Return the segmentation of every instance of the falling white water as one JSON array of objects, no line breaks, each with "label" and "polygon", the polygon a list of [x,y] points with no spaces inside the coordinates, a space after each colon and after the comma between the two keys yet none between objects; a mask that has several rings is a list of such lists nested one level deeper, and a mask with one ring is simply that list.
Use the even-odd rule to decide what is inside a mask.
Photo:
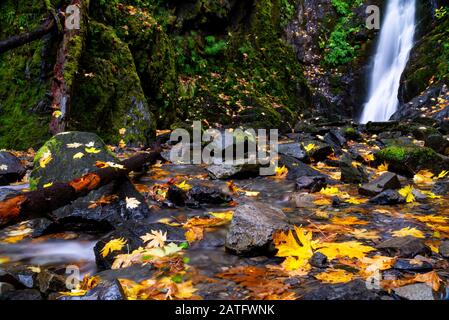
[{"label": "falling white water", "polygon": [[381,29],[380,37],[374,62],[374,66],[371,74],[368,100],[364,107],[360,122],[365,123],[372,121],[388,121],[396,111],[399,103],[398,98],[398,94],[400,83],[400,79],[408,61],[410,52],[413,46],[413,40],[415,29],[415,22],[416,0],[389,0],[387,7],[387,11]]}]

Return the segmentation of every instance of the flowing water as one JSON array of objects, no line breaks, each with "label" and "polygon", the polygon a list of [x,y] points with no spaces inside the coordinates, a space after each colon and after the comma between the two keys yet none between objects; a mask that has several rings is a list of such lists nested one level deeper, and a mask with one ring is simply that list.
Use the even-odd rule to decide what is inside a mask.
[{"label": "flowing water", "polygon": [[370,78],[370,86],[368,99],[359,122],[366,123],[370,121],[388,121],[397,109],[399,103],[398,98],[398,92],[400,84],[400,79],[408,61],[410,52],[413,46],[413,41],[416,24],[415,14],[416,8],[416,0],[390,0],[387,6],[387,11],[382,26],[379,40],[374,62],[374,66]]}]

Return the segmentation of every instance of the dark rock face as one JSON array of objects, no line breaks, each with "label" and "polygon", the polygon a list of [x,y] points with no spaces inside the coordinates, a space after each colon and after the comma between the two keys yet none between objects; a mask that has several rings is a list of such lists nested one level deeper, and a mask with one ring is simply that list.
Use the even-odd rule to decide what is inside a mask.
[{"label": "dark rock face", "polygon": [[325,177],[321,176],[305,176],[298,178],[296,181],[296,186],[299,191],[306,190],[307,190],[312,193],[318,192],[319,191],[327,186],[326,179]]},{"label": "dark rock face", "polygon": [[393,267],[398,270],[411,271],[422,272],[431,271],[434,267],[429,263],[425,261],[412,260],[406,259],[397,259]]},{"label": "dark rock face", "polygon": [[369,202],[374,204],[383,205],[393,205],[403,203],[405,203],[405,198],[400,195],[396,190],[385,190],[376,196],[370,199]]},{"label": "dark rock face", "polygon": [[285,166],[288,170],[287,179],[292,180],[296,180],[302,177],[324,177],[329,184],[334,181],[320,172],[314,169],[300,161],[290,156],[284,155],[280,155],[279,166]]},{"label": "dark rock face", "polygon": [[368,289],[365,281],[359,280],[355,280],[344,284],[324,284],[320,285],[318,289],[307,293],[303,295],[303,300],[379,300],[382,298],[381,294],[377,291]]},{"label": "dark rock face", "polygon": [[432,192],[438,195],[442,195],[443,196],[448,194],[449,192],[449,180],[444,180],[440,181],[437,181],[432,188]]},{"label": "dark rock face", "polygon": [[323,254],[320,252],[315,252],[311,258],[310,257],[309,263],[313,266],[319,268],[324,268],[327,266],[328,262],[327,256]]},{"label": "dark rock face", "polygon": [[26,170],[22,165],[19,159],[10,153],[5,151],[0,151],[0,185],[7,185],[14,182],[20,181],[24,177]]},{"label": "dark rock face", "polygon": [[255,255],[273,252],[272,239],[273,233],[277,230],[288,230],[290,226],[285,215],[281,210],[264,203],[250,203],[238,207],[234,214],[226,239],[226,249],[233,253],[241,255]]},{"label": "dark rock face", "polygon": [[218,189],[205,186],[195,186],[187,193],[187,197],[191,200],[198,203],[217,204],[229,203],[232,199],[229,195],[225,194]]},{"label": "dark rock face", "polygon": [[439,251],[440,253],[443,257],[448,259],[449,257],[449,241],[445,240],[447,241],[442,242],[442,244],[440,246]]},{"label": "dark rock face", "polygon": [[[120,254],[131,252],[140,247],[144,247],[144,243],[140,237],[153,230],[156,231],[167,232],[167,236],[168,242],[173,241],[185,241],[184,230],[185,229],[172,227],[161,223],[147,223],[144,221],[133,222],[131,221],[124,224],[116,230],[100,239],[95,246],[94,251],[97,265],[101,270],[110,269],[116,256]],[[119,251],[115,251],[104,257],[100,253],[106,243],[113,239],[117,239],[122,238],[126,240],[127,242],[123,249]]]},{"label": "dark rock face", "polygon": [[397,189],[401,187],[399,180],[396,174],[388,172],[386,172],[371,182],[364,184],[360,187],[359,186],[358,192],[363,195],[370,196],[375,196],[384,191],[388,189]]},{"label": "dark rock face", "polygon": [[324,137],[324,141],[329,144],[336,153],[340,154],[341,152],[342,147],[346,144],[346,139],[339,130],[333,129],[331,129]]},{"label": "dark rock face", "polygon": [[414,284],[408,285],[401,287],[393,289],[394,293],[401,298],[409,300],[435,300],[435,299],[432,288],[425,283],[416,283]]},{"label": "dark rock face", "polygon": [[9,291],[0,296],[0,300],[43,300],[43,298],[41,294],[38,290],[32,289],[26,289],[22,290],[19,290]]},{"label": "dark rock face", "polygon": [[363,165],[355,165],[355,167],[352,163],[352,159],[348,156],[346,155],[344,156],[343,156],[340,163],[341,175],[341,181],[347,183],[362,183],[368,181],[368,175]]},{"label": "dark rock face", "polygon": [[318,140],[306,140],[303,142],[305,146],[312,144],[315,145],[313,149],[307,152],[307,155],[311,158],[316,161],[322,161],[326,159],[327,157],[333,153],[333,149],[332,148],[329,144],[322,142]]},{"label": "dark rock face", "polygon": [[284,144],[280,144],[278,147],[278,152],[281,154],[293,157],[301,161],[306,160],[307,156],[306,152],[302,149],[300,143],[288,143]]},{"label": "dark rock face", "polygon": [[431,251],[429,247],[424,244],[422,240],[411,236],[407,236],[405,237],[393,238],[383,242],[376,247],[385,252],[391,256],[396,256],[404,258],[413,258],[417,255],[430,255]]},{"label": "dark rock face", "polygon": [[[50,214],[59,224],[63,225],[68,229],[83,229],[90,228],[111,229],[128,220],[138,220],[149,216],[149,210],[142,195],[137,191],[129,180],[114,182],[91,192],[86,196],[78,199],[66,206],[54,211]],[[84,174],[96,170],[96,161],[118,163],[117,159],[110,153],[102,140],[96,134],[81,132],[69,132],[56,135],[52,138],[38,151],[35,161],[35,168],[32,172],[29,186],[33,189],[48,183],[69,181]],[[115,196],[109,204],[92,207],[93,203],[103,197]],[[42,168],[38,161],[46,154],[51,154],[52,160]],[[127,207],[126,198],[135,198],[139,203],[136,208]],[[88,153],[85,149],[94,148],[96,153]],[[79,153],[84,153],[80,159],[72,158]]]},{"label": "dark rock face", "polygon": [[58,291],[66,291],[65,277],[57,274],[48,269],[40,268],[40,272],[35,272],[30,268],[26,266],[13,266],[0,270],[0,282],[8,283],[12,285],[16,288],[38,289],[42,293],[46,293]]},{"label": "dark rock face", "polygon": [[214,164],[207,166],[207,170],[211,178],[216,179],[224,179],[244,177],[257,176],[259,173],[260,164],[255,164],[245,163],[240,165],[236,165],[226,164]]}]

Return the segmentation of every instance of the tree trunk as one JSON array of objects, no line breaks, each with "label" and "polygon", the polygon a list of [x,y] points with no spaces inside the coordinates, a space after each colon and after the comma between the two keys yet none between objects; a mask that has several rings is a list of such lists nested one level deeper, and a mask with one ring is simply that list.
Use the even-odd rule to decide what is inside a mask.
[{"label": "tree trunk", "polygon": [[110,167],[102,168],[66,183],[61,182],[55,183],[52,186],[17,195],[0,202],[0,226],[21,220],[24,220],[32,216],[43,216],[52,211],[68,204],[80,197],[84,196],[91,191],[99,188],[112,182],[112,181],[126,177],[132,171],[137,172],[143,168],[146,164],[154,164],[161,154],[158,151],[147,153],[142,153],[121,162],[123,169]]},{"label": "tree trunk", "polygon": [[51,91],[53,99],[52,104],[53,113],[50,123],[50,132],[54,135],[66,130],[71,107],[71,98],[74,79],[79,67],[79,63],[85,44],[85,39],[87,34],[88,22],[88,16],[89,0],[71,0],[71,6],[76,9],[66,17],[66,22],[74,17],[79,20],[79,27],[75,25],[65,26],[63,38],[58,50],[56,62],[54,68],[54,76]]}]

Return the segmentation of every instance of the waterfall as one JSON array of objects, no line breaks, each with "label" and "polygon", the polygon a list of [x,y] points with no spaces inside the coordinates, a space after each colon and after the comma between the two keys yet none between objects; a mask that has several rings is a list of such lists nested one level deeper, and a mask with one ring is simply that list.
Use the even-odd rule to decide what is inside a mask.
[{"label": "waterfall", "polygon": [[396,111],[399,105],[398,94],[401,76],[406,66],[413,43],[415,28],[415,23],[416,0],[389,0],[384,20],[382,24],[379,40],[375,56],[373,69],[370,79],[369,95],[360,120],[361,123],[366,123],[370,121],[388,121]]}]

